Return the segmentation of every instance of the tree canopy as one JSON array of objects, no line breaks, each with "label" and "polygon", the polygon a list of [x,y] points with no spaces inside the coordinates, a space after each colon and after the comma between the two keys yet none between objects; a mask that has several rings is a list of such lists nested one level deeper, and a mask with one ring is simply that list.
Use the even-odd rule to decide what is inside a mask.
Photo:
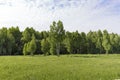
[{"label": "tree canopy", "polygon": [[88,33],[75,31],[76,32],[65,31],[62,21],[58,21],[58,22],[53,21],[53,22],[50,26],[50,30],[48,31],[37,31],[31,27],[32,28],[27,27],[24,31],[20,31],[18,25],[17,27],[13,27],[13,26],[9,28],[4,27],[0,29],[0,55],[31,55],[38,54],[51,55],[55,55],[59,56],[61,54],[90,54],[88,53],[95,54],[103,54],[116,53],[120,53],[120,35],[119,35],[115,33],[110,33],[106,30],[102,31],[101,30],[95,31],[89,31]]}]

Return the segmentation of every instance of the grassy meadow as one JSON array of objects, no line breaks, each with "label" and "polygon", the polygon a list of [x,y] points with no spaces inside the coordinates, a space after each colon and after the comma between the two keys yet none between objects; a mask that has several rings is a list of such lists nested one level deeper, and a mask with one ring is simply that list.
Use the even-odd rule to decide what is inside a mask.
[{"label": "grassy meadow", "polygon": [[55,56],[18,56],[0,56],[0,80],[111,80],[120,79],[120,55],[115,54],[109,55],[92,55],[88,54],[90,55],[63,55],[59,57]]}]

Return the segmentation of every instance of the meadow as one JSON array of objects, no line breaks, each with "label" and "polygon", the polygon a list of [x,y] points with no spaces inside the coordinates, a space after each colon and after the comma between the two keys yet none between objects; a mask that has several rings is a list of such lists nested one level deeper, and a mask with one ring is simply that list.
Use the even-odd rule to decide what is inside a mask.
[{"label": "meadow", "polygon": [[0,80],[115,80],[120,79],[120,55],[116,54],[104,55],[95,55],[87,54],[85,55],[63,55],[59,57],[55,56],[44,56],[40,55],[34,56],[0,56]]}]

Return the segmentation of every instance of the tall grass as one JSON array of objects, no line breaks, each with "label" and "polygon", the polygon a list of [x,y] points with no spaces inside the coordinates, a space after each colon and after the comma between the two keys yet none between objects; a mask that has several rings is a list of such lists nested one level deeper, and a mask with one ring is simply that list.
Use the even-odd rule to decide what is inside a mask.
[{"label": "tall grass", "polygon": [[32,56],[1,56],[0,59],[0,80],[111,80],[120,79],[120,55],[92,55],[88,54],[90,55],[70,55],[68,56],[66,55],[58,57],[56,56]]}]

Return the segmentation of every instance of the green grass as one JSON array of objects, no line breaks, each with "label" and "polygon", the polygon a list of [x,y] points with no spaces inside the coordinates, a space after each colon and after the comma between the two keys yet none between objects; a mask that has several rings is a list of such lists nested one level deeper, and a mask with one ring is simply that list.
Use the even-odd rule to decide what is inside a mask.
[{"label": "green grass", "polygon": [[0,56],[0,80],[111,80],[120,79],[120,55],[119,55],[113,54],[115,55],[69,55],[71,56],[64,55],[59,57],[55,56],[45,56],[47,57],[41,56],[4,56]]}]

